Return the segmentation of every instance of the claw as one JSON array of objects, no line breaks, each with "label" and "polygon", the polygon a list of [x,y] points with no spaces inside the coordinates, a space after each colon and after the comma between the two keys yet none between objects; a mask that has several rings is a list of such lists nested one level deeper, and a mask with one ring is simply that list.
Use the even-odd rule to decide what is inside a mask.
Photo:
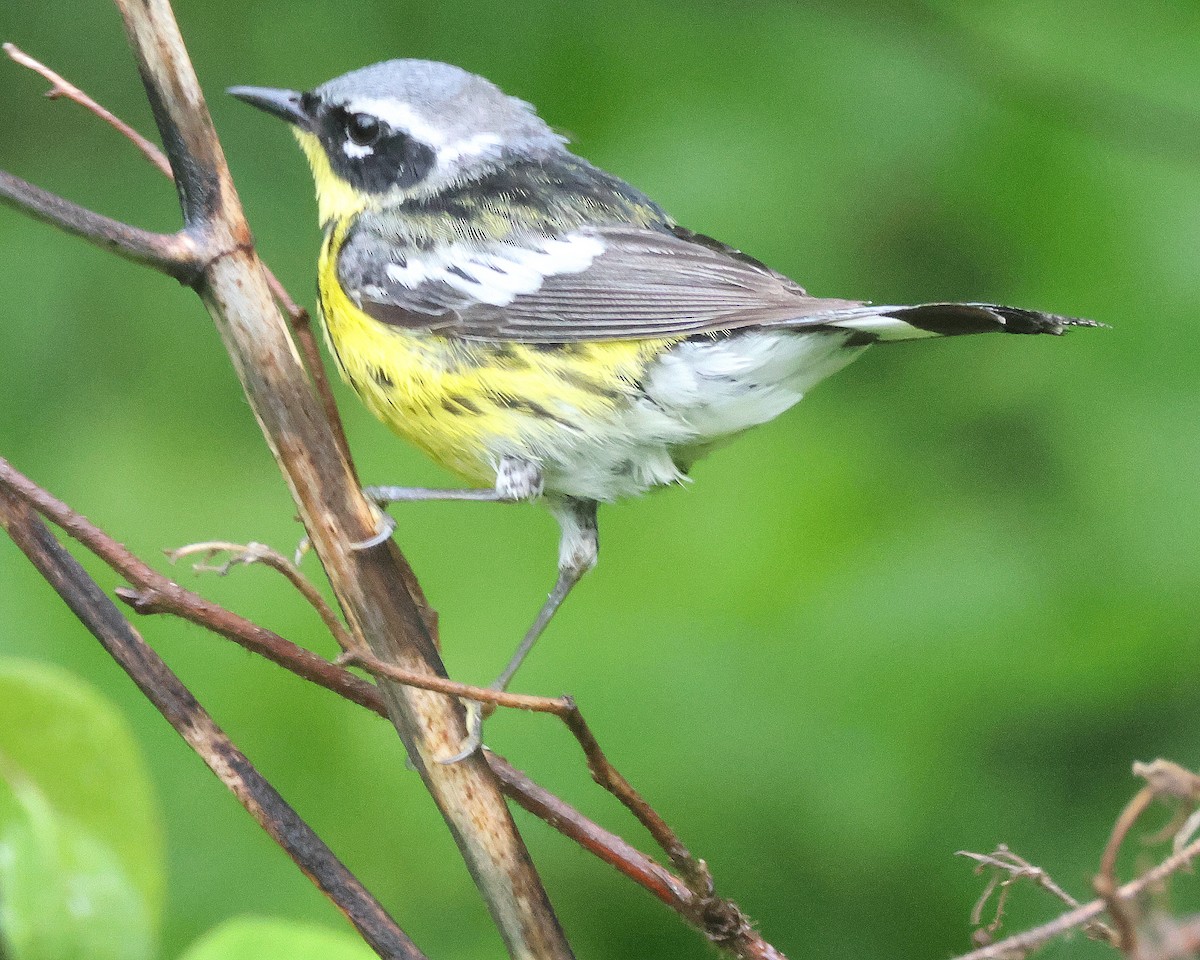
[{"label": "claw", "polygon": [[356,550],[366,550],[379,545],[390,539],[396,528],[396,521],[392,516],[381,510],[378,514],[379,522],[379,530],[375,535],[362,541],[352,542],[350,548]]},{"label": "claw", "polygon": [[467,734],[457,752],[448,757],[438,759],[438,763],[445,765],[452,765],[466,759],[482,747],[483,705],[475,700],[465,702],[467,714],[466,720]]}]

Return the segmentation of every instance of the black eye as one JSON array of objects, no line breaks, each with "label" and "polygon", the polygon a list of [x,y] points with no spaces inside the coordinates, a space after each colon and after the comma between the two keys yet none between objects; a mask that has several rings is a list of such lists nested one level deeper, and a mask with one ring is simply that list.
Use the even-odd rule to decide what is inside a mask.
[{"label": "black eye", "polygon": [[349,139],[358,146],[371,146],[377,143],[381,137],[383,130],[382,125],[378,119],[368,114],[359,113],[348,115],[346,122],[346,129]]}]

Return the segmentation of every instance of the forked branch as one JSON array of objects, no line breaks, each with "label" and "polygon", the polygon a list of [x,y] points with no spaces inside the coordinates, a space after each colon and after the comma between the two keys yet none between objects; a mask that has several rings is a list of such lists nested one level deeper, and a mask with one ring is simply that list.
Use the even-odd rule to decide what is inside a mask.
[{"label": "forked branch", "polygon": [[[181,559],[199,554],[207,558],[194,564],[193,569],[198,572],[214,572],[224,576],[233,565],[261,564],[277,571],[287,579],[316,612],[335,641],[342,650],[351,650],[355,641],[317,588],[301,572],[297,566],[277,552],[260,543],[238,544],[223,541],[207,541],[187,545],[164,552],[171,562],[176,563]],[[222,563],[211,562],[217,554],[228,554],[228,559]]]},{"label": "forked branch", "polygon": [[[1078,928],[1084,928],[1113,944],[1133,960],[1145,960],[1139,945],[1136,903],[1142,896],[1176,874],[1189,868],[1200,855],[1200,839],[1183,840],[1192,834],[1191,817],[1187,818],[1173,845],[1174,852],[1157,865],[1126,884],[1118,886],[1114,877],[1117,857],[1134,824],[1154,799],[1167,798],[1195,805],[1200,799],[1200,777],[1169,761],[1157,760],[1148,764],[1134,764],[1134,773],[1147,781],[1118,816],[1102,857],[1100,869],[1095,882],[1099,898],[1069,911],[1042,925],[985,945],[955,960],[1007,960],[1025,956],[1049,942]],[[1159,932],[1159,938],[1171,943],[1154,951],[1155,960],[1189,954],[1174,952],[1176,947],[1196,940],[1197,923],[1193,917]],[[974,854],[964,854],[981,863],[1012,871],[1010,864],[987,862],[998,858]],[[1038,882],[1062,899],[1071,899],[1053,884]],[[1114,922],[1115,930],[1099,923],[1099,918],[1107,912]]]},{"label": "forked branch", "polygon": [[[14,62],[35,72],[51,83],[51,88],[45,95],[50,99],[63,98],[77,104],[111,127],[132,144],[161,173],[173,184],[174,176],[168,159],[158,146],[54,70],[11,43],[4,43],[2,49]],[[345,458],[353,465],[340,416],[323,366],[308,312],[294,301],[284,286],[264,264],[263,268],[273,294],[290,318],[293,331],[299,342],[307,370],[321,399],[325,414],[334,431]]]},{"label": "forked branch", "polygon": [[[379,689],[348,671],[254,623],[187,590],[151,568],[97,526],[27,478],[0,457],[0,490],[6,490],[53,522],[128,581],[133,588],[117,588],[117,596],[141,614],[172,614],[227,638],[302,677],[386,718],[386,708]],[[507,797],[634,881],[688,921],[716,945],[740,960],[781,960],[782,954],[765,941],[735,904],[716,895],[708,886],[685,882],[616,835],[597,824],[517,770],[503,758],[485,750],[485,756]],[[486,691],[441,678],[398,675],[398,679],[448,695],[496,700]],[[559,701],[505,694],[516,706],[561,706]]]}]

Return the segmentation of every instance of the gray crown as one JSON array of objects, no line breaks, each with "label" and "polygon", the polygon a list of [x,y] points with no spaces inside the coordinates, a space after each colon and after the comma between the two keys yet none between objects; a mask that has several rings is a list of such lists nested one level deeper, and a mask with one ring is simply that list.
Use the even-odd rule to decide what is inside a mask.
[{"label": "gray crown", "polygon": [[411,106],[415,112],[444,134],[447,141],[452,142],[481,133],[494,133],[509,147],[553,147],[564,143],[565,139],[552,131],[529,103],[506,94],[487,79],[446,63],[412,59],[397,59],[368,66],[331,80],[313,91],[325,104],[342,105],[369,99],[392,99]]}]

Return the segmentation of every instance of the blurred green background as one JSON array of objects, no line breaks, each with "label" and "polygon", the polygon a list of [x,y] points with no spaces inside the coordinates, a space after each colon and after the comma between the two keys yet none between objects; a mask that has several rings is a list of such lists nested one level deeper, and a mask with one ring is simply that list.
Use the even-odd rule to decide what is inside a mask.
[{"label": "blurred green background", "polygon": [[[1159,755],[1199,764],[1200,401],[1196,258],[1200,229],[1200,7],[1180,0],[1099,0],[895,3],[609,2],[180,0],[177,11],[264,257],[299,299],[311,304],[318,230],[304,161],[282,128],[221,94],[232,83],[309,87],[356,66],[400,55],[451,60],[530,100],[590,158],[654,195],[683,223],[739,246],[823,294],[903,303],[937,299],[993,300],[1096,318],[1114,327],[1061,338],[965,338],[874,349],[791,412],[698,467],[695,485],[602,510],[603,556],[518,679],[522,692],[574,692],[614,761],[675,826],[772,942],[794,957],[945,957],[969,947],[968,911],[982,884],[952,852],[1009,843],[1083,898],[1113,816],[1133,789],[1129,762]],[[0,454],[165,570],[159,549],[202,539],[260,540],[289,551],[301,530],[208,317],[192,293],[8,211],[0,211]],[[388,725],[195,628],[161,618],[138,625],[244,749],[435,958],[496,958],[502,951],[451,842]],[[244,912],[341,925],[340,918],[247,817],[6,542],[0,542],[0,652],[58,663],[114,698],[135,726],[164,806],[170,867],[161,956],[172,957],[220,919]],[[446,660],[456,678],[487,681],[507,657],[553,577],[556,528],[535,508],[436,504],[396,508],[401,542],[441,614]],[[40,78],[0,62],[0,166],[116,217],[165,230],[179,222],[172,189],[119,138],[71,105],[44,103]],[[648,896],[521,812],[517,814],[580,957],[706,957],[710,948]],[[6,0],[0,31],[146,131],[152,125],[116,14],[103,0]],[[585,811],[637,838],[622,810],[591,784],[570,738],[549,718],[506,714],[488,725],[490,744]],[[265,569],[199,580],[184,568],[182,582],[327,655],[333,646],[305,605]],[[373,421],[338,383],[358,466],[367,481],[438,485],[452,480]],[[1012,929],[1055,911],[1032,889],[1014,898]],[[1103,949],[1078,938],[1048,956],[1098,956]],[[1194,906],[1194,880],[1176,884],[1174,907]]]}]

